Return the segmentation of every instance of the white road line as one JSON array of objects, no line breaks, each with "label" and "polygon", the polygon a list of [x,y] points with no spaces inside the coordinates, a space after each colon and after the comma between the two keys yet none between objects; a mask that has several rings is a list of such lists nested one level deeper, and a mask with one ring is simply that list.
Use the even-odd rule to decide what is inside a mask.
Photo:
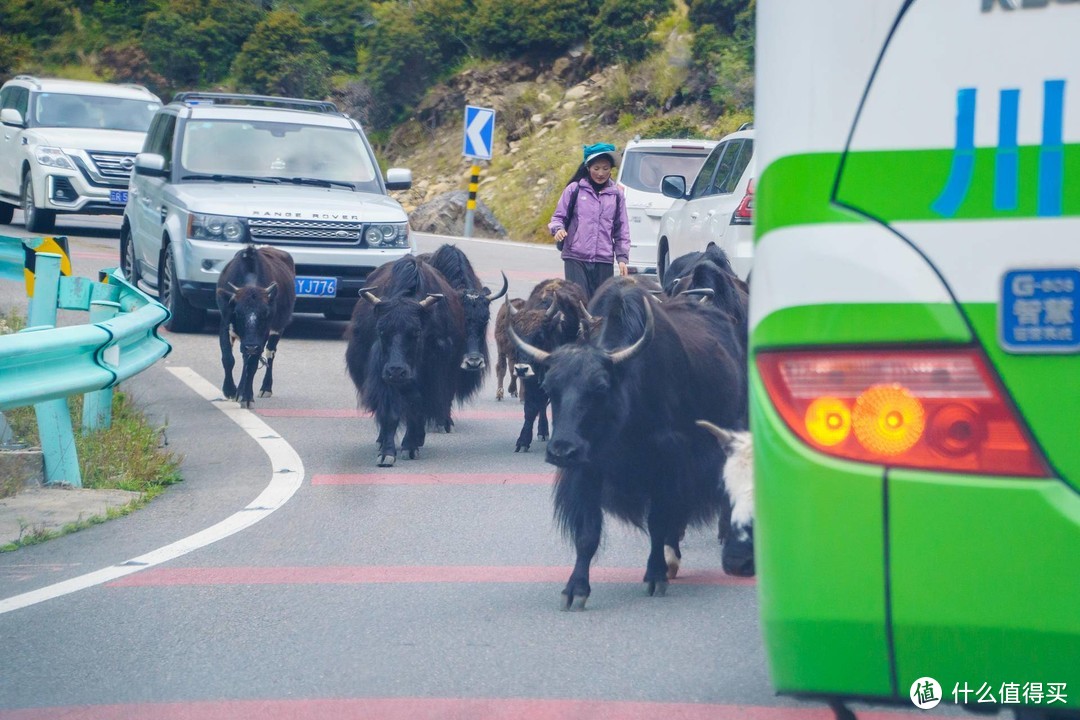
[{"label": "white road line", "polygon": [[223,539],[257,523],[285,504],[302,485],[305,473],[301,458],[289,444],[251,411],[239,408],[235,403],[222,401],[220,391],[190,368],[175,367],[167,369],[206,400],[212,403],[257,442],[271,460],[272,474],[269,484],[248,506],[214,525],[187,537],[130,560],[36,590],[0,600],[0,614],[6,613],[111,581],[174,559]]}]

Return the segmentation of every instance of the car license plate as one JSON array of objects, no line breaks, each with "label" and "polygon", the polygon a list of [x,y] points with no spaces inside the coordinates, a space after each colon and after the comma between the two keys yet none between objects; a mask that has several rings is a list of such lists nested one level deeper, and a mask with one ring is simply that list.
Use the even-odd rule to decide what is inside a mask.
[{"label": "car license plate", "polygon": [[109,200],[110,204],[121,205],[126,205],[128,201],[128,190],[111,190],[110,193]]},{"label": "car license plate", "polygon": [[331,277],[295,277],[295,288],[297,296],[314,297],[335,297],[337,290],[337,278]]}]

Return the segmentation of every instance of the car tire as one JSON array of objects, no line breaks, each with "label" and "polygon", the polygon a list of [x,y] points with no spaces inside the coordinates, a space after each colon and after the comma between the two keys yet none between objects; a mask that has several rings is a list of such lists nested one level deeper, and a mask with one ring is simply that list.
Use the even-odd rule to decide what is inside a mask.
[{"label": "car tire", "polygon": [[180,282],[177,276],[171,243],[164,249],[158,286],[159,292],[159,299],[172,314],[165,324],[166,329],[172,332],[187,333],[200,331],[205,323],[206,311],[191,304],[182,294],[180,288]]},{"label": "car tire", "polygon": [[15,209],[15,206],[5,203],[0,202],[0,224],[8,224],[12,221]]},{"label": "car tire", "polygon": [[138,272],[135,261],[135,257],[133,245],[133,240],[130,233],[130,229],[125,225],[121,231],[120,248],[120,268],[126,280],[132,285],[137,287],[138,283]]},{"label": "car tire", "polygon": [[54,229],[56,212],[38,208],[35,203],[31,173],[27,173],[24,179],[22,189],[22,207],[24,214],[24,221],[26,230],[33,233],[45,233],[50,232]]},{"label": "car tire", "polygon": [[662,287],[664,286],[665,276],[669,263],[669,251],[666,240],[661,240],[659,248],[657,263],[657,272],[659,281]]}]

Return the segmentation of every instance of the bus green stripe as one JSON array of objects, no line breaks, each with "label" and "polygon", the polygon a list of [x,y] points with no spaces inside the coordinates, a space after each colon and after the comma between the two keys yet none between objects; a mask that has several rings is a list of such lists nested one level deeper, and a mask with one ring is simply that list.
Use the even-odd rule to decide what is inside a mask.
[{"label": "bus green stripe", "polygon": [[[837,202],[858,209],[884,221],[930,221],[1039,218],[1039,146],[1022,146],[1017,151],[1017,205],[1012,210],[994,208],[995,148],[976,149],[974,177],[955,215],[945,217],[933,210],[933,205],[946,185],[952,165],[953,150],[929,150],[854,152],[848,155],[836,193]],[[833,189],[840,168],[841,152],[786,156],[771,164],[762,175],[756,191],[756,235],[760,238],[770,231],[792,225],[855,221],[860,216],[831,201]],[[1080,179],[1080,144],[1064,145],[1064,179]],[[1061,203],[1061,217],[1080,217],[1080,193],[1064,193]]]}]

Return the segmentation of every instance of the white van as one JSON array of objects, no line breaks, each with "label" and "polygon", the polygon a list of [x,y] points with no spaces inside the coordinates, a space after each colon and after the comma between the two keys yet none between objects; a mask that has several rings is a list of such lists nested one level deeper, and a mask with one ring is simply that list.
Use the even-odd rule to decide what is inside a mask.
[{"label": "white van", "polygon": [[718,141],[712,140],[665,139],[642,139],[638,136],[628,143],[624,151],[617,180],[624,193],[629,221],[631,246],[628,266],[630,273],[656,273],[657,241],[660,219],[674,201],[662,194],[660,184],[665,175],[695,176]]}]

